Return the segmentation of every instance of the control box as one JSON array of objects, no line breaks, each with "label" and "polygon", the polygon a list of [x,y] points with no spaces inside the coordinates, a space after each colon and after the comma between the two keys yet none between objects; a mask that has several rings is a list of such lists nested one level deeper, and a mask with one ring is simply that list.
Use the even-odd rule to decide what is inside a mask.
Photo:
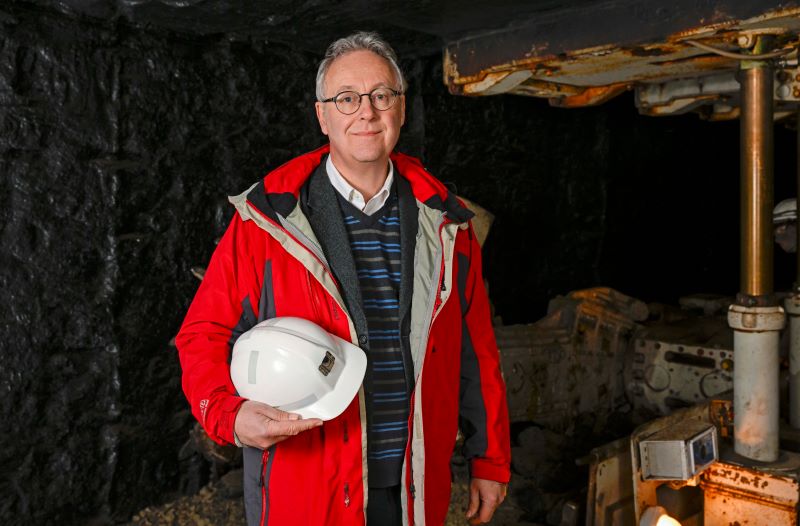
[{"label": "control box", "polygon": [[718,458],[718,441],[716,428],[712,424],[699,420],[688,420],[661,430],[639,442],[642,476],[644,480],[688,480],[700,473]]}]

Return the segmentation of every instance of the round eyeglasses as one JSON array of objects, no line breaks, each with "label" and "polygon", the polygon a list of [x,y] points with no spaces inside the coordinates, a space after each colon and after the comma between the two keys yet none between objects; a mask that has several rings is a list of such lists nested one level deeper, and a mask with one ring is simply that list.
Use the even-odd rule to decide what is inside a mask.
[{"label": "round eyeglasses", "polygon": [[397,99],[402,93],[393,89],[384,87],[379,87],[368,93],[361,94],[355,91],[343,91],[332,97],[321,101],[324,103],[333,102],[339,112],[346,115],[350,115],[356,112],[360,108],[362,97],[368,96],[373,108],[380,111],[384,111],[390,109],[395,103]]}]

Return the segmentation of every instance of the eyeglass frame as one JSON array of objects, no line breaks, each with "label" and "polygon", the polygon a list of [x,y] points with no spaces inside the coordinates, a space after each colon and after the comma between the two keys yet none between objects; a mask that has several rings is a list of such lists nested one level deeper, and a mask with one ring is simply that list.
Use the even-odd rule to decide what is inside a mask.
[{"label": "eyeglass frame", "polygon": [[[329,98],[319,101],[323,103],[333,102],[337,110],[344,115],[353,115],[360,109],[362,100],[364,96],[368,96],[372,108],[378,111],[387,111],[395,105],[397,98],[405,94],[401,91],[395,90],[395,89],[383,86],[378,86],[368,93],[359,93],[354,90],[344,90]],[[358,97],[359,102],[358,105],[354,111],[350,113],[343,112],[336,103],[336,99],[343,93],[355,93]],[[388,107],[384,109],[377,108],[372,100],[372,94],[376,91],[382,89],[389,90],[394,97],[392,104]]]}]

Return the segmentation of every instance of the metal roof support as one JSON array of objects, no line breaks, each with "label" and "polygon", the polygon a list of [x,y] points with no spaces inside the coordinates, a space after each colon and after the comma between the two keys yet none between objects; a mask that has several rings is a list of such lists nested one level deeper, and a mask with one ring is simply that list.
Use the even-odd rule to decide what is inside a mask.
[{"label": "metal roof support", "polygon": [[[773,263],[772,218],[773,194],[773,75],[771,63],[763,60],[742,61],[740,73],[741,77],[742,103],[740,124],[741,200],[741,271],[740,290],[736,304],[731,306],[728,316],[729,325],[734,329],[734,395],[734,446],[736,452],[750,459],[765,462],[775,462],[779,455],[779,397],[778,388],[779,360],[778,356],[779,334],[785,323],[784,309],[776,304],[773,295]],[[752,54],[761,54],[770,50],[771,37],[759,36]]]}]

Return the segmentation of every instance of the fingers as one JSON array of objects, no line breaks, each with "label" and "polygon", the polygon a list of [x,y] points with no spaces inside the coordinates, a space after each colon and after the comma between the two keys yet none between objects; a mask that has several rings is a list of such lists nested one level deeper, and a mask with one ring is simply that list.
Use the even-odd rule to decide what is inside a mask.
[{"label": "fingers", "polygon": [[301,419],[301,416],[295,413],[289,413],[268,405],[266,404],[256,402],[256,410],[263,415],[272,420],[296,420]]},{"label": "fingers", "polygon": [[480,519],[480,523],[488,523],[491,519],[495,511],[500,503],[500,499],[496,497],[492,498],[481,500],[481,506],[479,510],[478,517]]},{"label": "fingers", "polygon": [[245,401],[238,410],[234,426],[234,430],[238,438],[243,444],[264,449],[278,442],[307,430],[322,425],[322,421],[318,419],[303,419],[300,415],[283,411],[265,404],[253,401]]},{"label": "fingers", "polygon": [[476,485],[470,483],[469,496],[469,501],[468,508],[466,514],[466,518],[470,520],[470,524],[476,524],[471,519],[476,516],[479,508],[480,502],[480,494],[478,489]]},{"label": "fingers", "polygon": [[319,419],[299,419],[297,420],[270,420],[266,422],[266,435],[271,437],[286,436],[293,436],[305,431],[321,426],[323,422]]},{"label": "fingers", "polygon": [[482,500],[478,501],[480,505],[475,514],[470,519],[470,515],[466,515],[469,520],[469,524],[474,525],[484,524],[489,522],[502,501],[501,497],[497,499]]},{"label": "fingers", "polygon": [[506,485],[491,481],[476,479],[472,479],[470,486],[470,498],[467,516],[471,525],[475,525],[488,523],[496,510],[503,501],[505,497],[507,489]]}]

